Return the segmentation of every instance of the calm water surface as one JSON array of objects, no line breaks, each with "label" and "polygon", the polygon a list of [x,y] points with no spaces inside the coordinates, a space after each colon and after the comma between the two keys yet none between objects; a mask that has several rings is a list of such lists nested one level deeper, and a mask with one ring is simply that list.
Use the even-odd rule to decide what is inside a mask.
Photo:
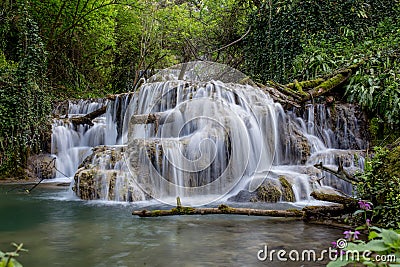
[{"label": "calm water surface", "polygon": [[266,245],[271,249],[299,250],[312,249],[320,251],[329,247],[331,241],[337,240],[341,235],[342,230],[307,224],[300,221],[277,218],[215,215],[201,216],[179,216],[155,218],[138,218],[131,215],[133,209],[142,209],[144,204],[113,204],[102,202],[89,202],[72,199],[65,188],[38,187],[29,195],[21,193],[16,190],[6,193],[13,187],[2,185],[0,189],[0,250],[7,251],[11,250],[10,242],[23,243],[29,252],[23,253],[19,260],[26,267],[61,266],[95,266],[99,267],[122,266],[325,266],[320,262],[298,262],[258,261],[256,253]]}]

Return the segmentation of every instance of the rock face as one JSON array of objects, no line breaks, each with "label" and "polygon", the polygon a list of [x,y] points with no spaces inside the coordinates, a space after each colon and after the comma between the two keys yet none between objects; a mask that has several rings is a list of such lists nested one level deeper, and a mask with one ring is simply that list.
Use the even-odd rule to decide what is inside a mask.
[{"label": "rock face", "polygon": [[27,173],[29,177],[43,179],[50,179],[55,178],[56,174],[55,162],[55,158],[53,155],[47,154],[38,154],[40,155],[35,155],[30,157],[28,160]]},{"label": "rock face", "polygon": [[126,168],[123,158],[124,147],[120,146],[116,147],[99,146],[94,148],[93,149],[93,153],[84,160],[77,171],[74,177],[74,184],[72,189],[79,198],[86,200],[93,200],[97,199],[104,200],[127,201],[137,201],[144,200],[145,196],[143,195],[142,191],[137,188],[132,180],[129,172]]}]

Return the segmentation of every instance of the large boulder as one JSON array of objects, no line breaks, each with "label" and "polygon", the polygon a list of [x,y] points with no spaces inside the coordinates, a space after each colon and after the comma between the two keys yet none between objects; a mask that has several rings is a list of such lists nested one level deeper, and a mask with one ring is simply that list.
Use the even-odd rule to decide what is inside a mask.
[{"label": "large boulder", "polygon": [[290,183],[286,177],[281,176],[277,179],[266,179],[254,192],[250,192],[246,190],[242,190],[236,195],[230,198],[229,197],[229,201],[240,202],[265,202],[274,203],[279,201],[283,201],[292,202],[296,201],[295,198],[291,183]]}]

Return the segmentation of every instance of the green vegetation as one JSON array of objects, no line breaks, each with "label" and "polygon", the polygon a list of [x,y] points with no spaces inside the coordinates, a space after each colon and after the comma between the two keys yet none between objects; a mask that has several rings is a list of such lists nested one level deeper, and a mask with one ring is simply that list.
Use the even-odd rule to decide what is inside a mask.
[{"label": "green vegetation", "polygon": [[23,248],[23,244],[16,245],[18,244],[13,243],[13,245],[15,248],[16,249],[12,252],[5,252],[0,251],[0,267],[22,267],[22,263],[21,265],[15,258],[19,256],[19,252],[24,251],[28,251],[24,249]]},{"label": "green vegetation", "polygon": [[[369,112],[371,117],[375,117],[379,120],[381,128],[388,127],[392,129],[400,124],[400,92],[399,87],[400,81],[399,74],[400,68],[398,63],[400,38],[400,12],[399,1],[375,1],[371,0],[341,1],[309,1],[265,1],[261,7],[253,12],[249,22],[253,29],[246,40],[244,52],[245,56],[243,71],[259,82],[265,82],[272,80],[285,84],[296,80],[301,81],[314,79],[358,63],[358,69],[353,72],[346,87],[347,100],[359,103]],[[384,139],[382,135],[377,139]]]},{"label": "green vegetation", "polygon": [[374,207],[371,218],[370,218],[374,224],[386,227],[399,227],[400,223],[400,161],[398,160],[400,156],[400,146],[398,146],[391,150],[391,151],[386,148],[376,148],[373,157],[369,160],[366,161],[364,173],[358,175],[360,182],[357,186],[357,194],[362,199],[368,200],[372,203]]},{"label": "green vegetation", "polygon": [[[5,25],[18,29],[14,37],[18,40],[14,50],[13,57],[7,56],[7,50],[0,50],[0,122],[1,126],[0,141],[0,163],[0,173],[7,176],[11,175],[16,176],[23,175],[23,168],[26,162],[27,156],[31,152],[36,152],[40,150],[40,146],[45,142],[41,142],[48,125],[48,117],[50,110],[50,103],[49,98],[46,92],[46,59],[44,45],[39,34],[39,29],[37,24],[31,17],[24,4],[18,4],[17,11],[21,16],[17,18],[13,25]],[[4,36],[4,27],[0,33]],[[4,43],[6,39],[0,38]]]},{"label": "green vegetation", "polygon": [[[353,214],[363,217],[362,223],[353,231],[347,230],[343,233],[345,236],[331,243],[336,251],[336,257],[332,259],[327,266],[332,267],[348,266],[350,264],[354,264],[355,267],[360,265],[355,263],[360,263],[365,266],[400,266],[400,229],[395,230],[391,229],[386,229],[374,226],[372,226],[371,221],[368,217],[374,210],[369,202],[363,201],[358,202],[360,209]],[[365,241],[360,239],[361,234],[359,231],[363,230],[369,240]]]}]

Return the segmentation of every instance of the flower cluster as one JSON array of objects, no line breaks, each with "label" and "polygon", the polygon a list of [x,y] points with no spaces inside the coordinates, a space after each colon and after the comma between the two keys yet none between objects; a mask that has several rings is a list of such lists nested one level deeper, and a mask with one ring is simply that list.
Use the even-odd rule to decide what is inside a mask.
[{"label": "flower cluster", "polygon": [[344,234],[346,239],[350,241],[353,241],[358,239],[359,237],[360,232],[356,230],[356,231],[353,232],[353,231],[346,230],[348,231],[344,231],[343,234]]}]

